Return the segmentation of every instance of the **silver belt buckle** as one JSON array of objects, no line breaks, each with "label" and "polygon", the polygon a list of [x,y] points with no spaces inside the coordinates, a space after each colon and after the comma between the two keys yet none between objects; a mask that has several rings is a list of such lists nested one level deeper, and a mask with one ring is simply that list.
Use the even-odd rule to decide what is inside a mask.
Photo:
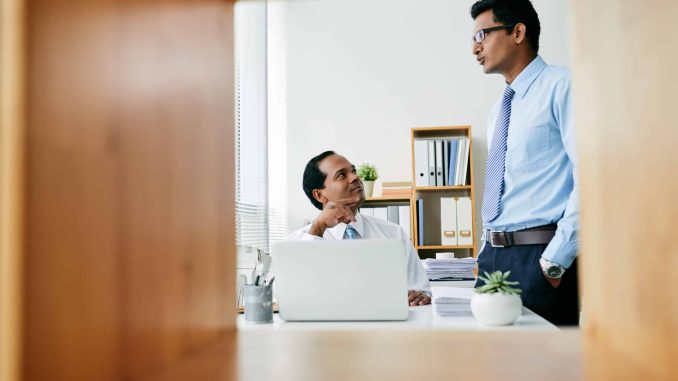
[{"label": "silver belt buckle", "polygon": [[490,229],[489,234],[489,242],[491,246],[491,247],[498,248],[503,248],[509,246],[508,238],[505,232],[499,231],[491,231]]}]

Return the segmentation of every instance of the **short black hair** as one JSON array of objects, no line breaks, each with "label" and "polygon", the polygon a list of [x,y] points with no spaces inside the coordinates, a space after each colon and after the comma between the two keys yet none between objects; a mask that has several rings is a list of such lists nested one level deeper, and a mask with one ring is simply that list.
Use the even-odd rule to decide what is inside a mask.
[{"label": "short black hair", "polygon": [[471,17],[475,20],[479,14],[492,9],[494,16],[494,21],[506,25],[521,23],[526,26],[526,36],[529,46],[537,53],[539,49],[540,24],[537,13],[530,0],[480,0],[473,4],[470,11]]},{"label": "short black hair", "polygon": [[304,170],[302,186],[305,193],[311,202],[317,209],[322,210],[324,205],[314,198],[313,194],[313,190],[318,189],[322,189],[326,186],[324,184],[327,174],[323,173],[318,167],[318,164],[326,157],[337,154],[333,151],[326,151],[309,160]]}]

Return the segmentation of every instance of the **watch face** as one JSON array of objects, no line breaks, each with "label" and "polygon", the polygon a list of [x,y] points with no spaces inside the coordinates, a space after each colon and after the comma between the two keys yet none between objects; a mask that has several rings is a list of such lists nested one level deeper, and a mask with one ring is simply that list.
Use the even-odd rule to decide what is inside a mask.
[{"label": "watch face", "polygon": [[556,266],[550,266],[547,271],[547,275],[552,278],[558,278],[561,276],[561,272],[559,268]]}]

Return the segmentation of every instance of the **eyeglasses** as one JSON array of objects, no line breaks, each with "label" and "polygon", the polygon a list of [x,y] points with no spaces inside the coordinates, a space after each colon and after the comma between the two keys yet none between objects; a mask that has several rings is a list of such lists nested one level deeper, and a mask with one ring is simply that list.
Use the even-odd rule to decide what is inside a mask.
[{"label": "eyeglasses", "polygon": [[493,31],[504,29],[510,29],[514,28],[516,24],[512,24],[510,25],[504,25],[487,28],[478,30],[471,39],[471,43],[477,43],[479,44],[485,39],[486,35]]}]

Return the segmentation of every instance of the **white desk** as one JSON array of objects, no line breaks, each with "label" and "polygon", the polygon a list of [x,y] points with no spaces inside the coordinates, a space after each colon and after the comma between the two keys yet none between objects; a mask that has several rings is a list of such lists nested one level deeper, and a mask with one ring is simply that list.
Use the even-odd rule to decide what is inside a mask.
[{"label": "white desk", "polygon": [[[513,325],[496,327],[480,325],[472,316],[452,317],[441,317],[434,310],[433,304],[424,306],[410,307],[410,315],[408,321],[384,322],[287,322],[280,319],[278,314],[274,314],[274,320],[272,324],[255,324],[246,322],[242,313],[237,318],[237,325],[240,330],[266,330],[270,331],[285,330],[484,330],[545,330],[558,331],[557,327],[531,311],[523,307],[523,313]],[[470,299],[473,293],[473,289],[467,288],[443,287],[432,287],[433,297],[453,297]]]}]

